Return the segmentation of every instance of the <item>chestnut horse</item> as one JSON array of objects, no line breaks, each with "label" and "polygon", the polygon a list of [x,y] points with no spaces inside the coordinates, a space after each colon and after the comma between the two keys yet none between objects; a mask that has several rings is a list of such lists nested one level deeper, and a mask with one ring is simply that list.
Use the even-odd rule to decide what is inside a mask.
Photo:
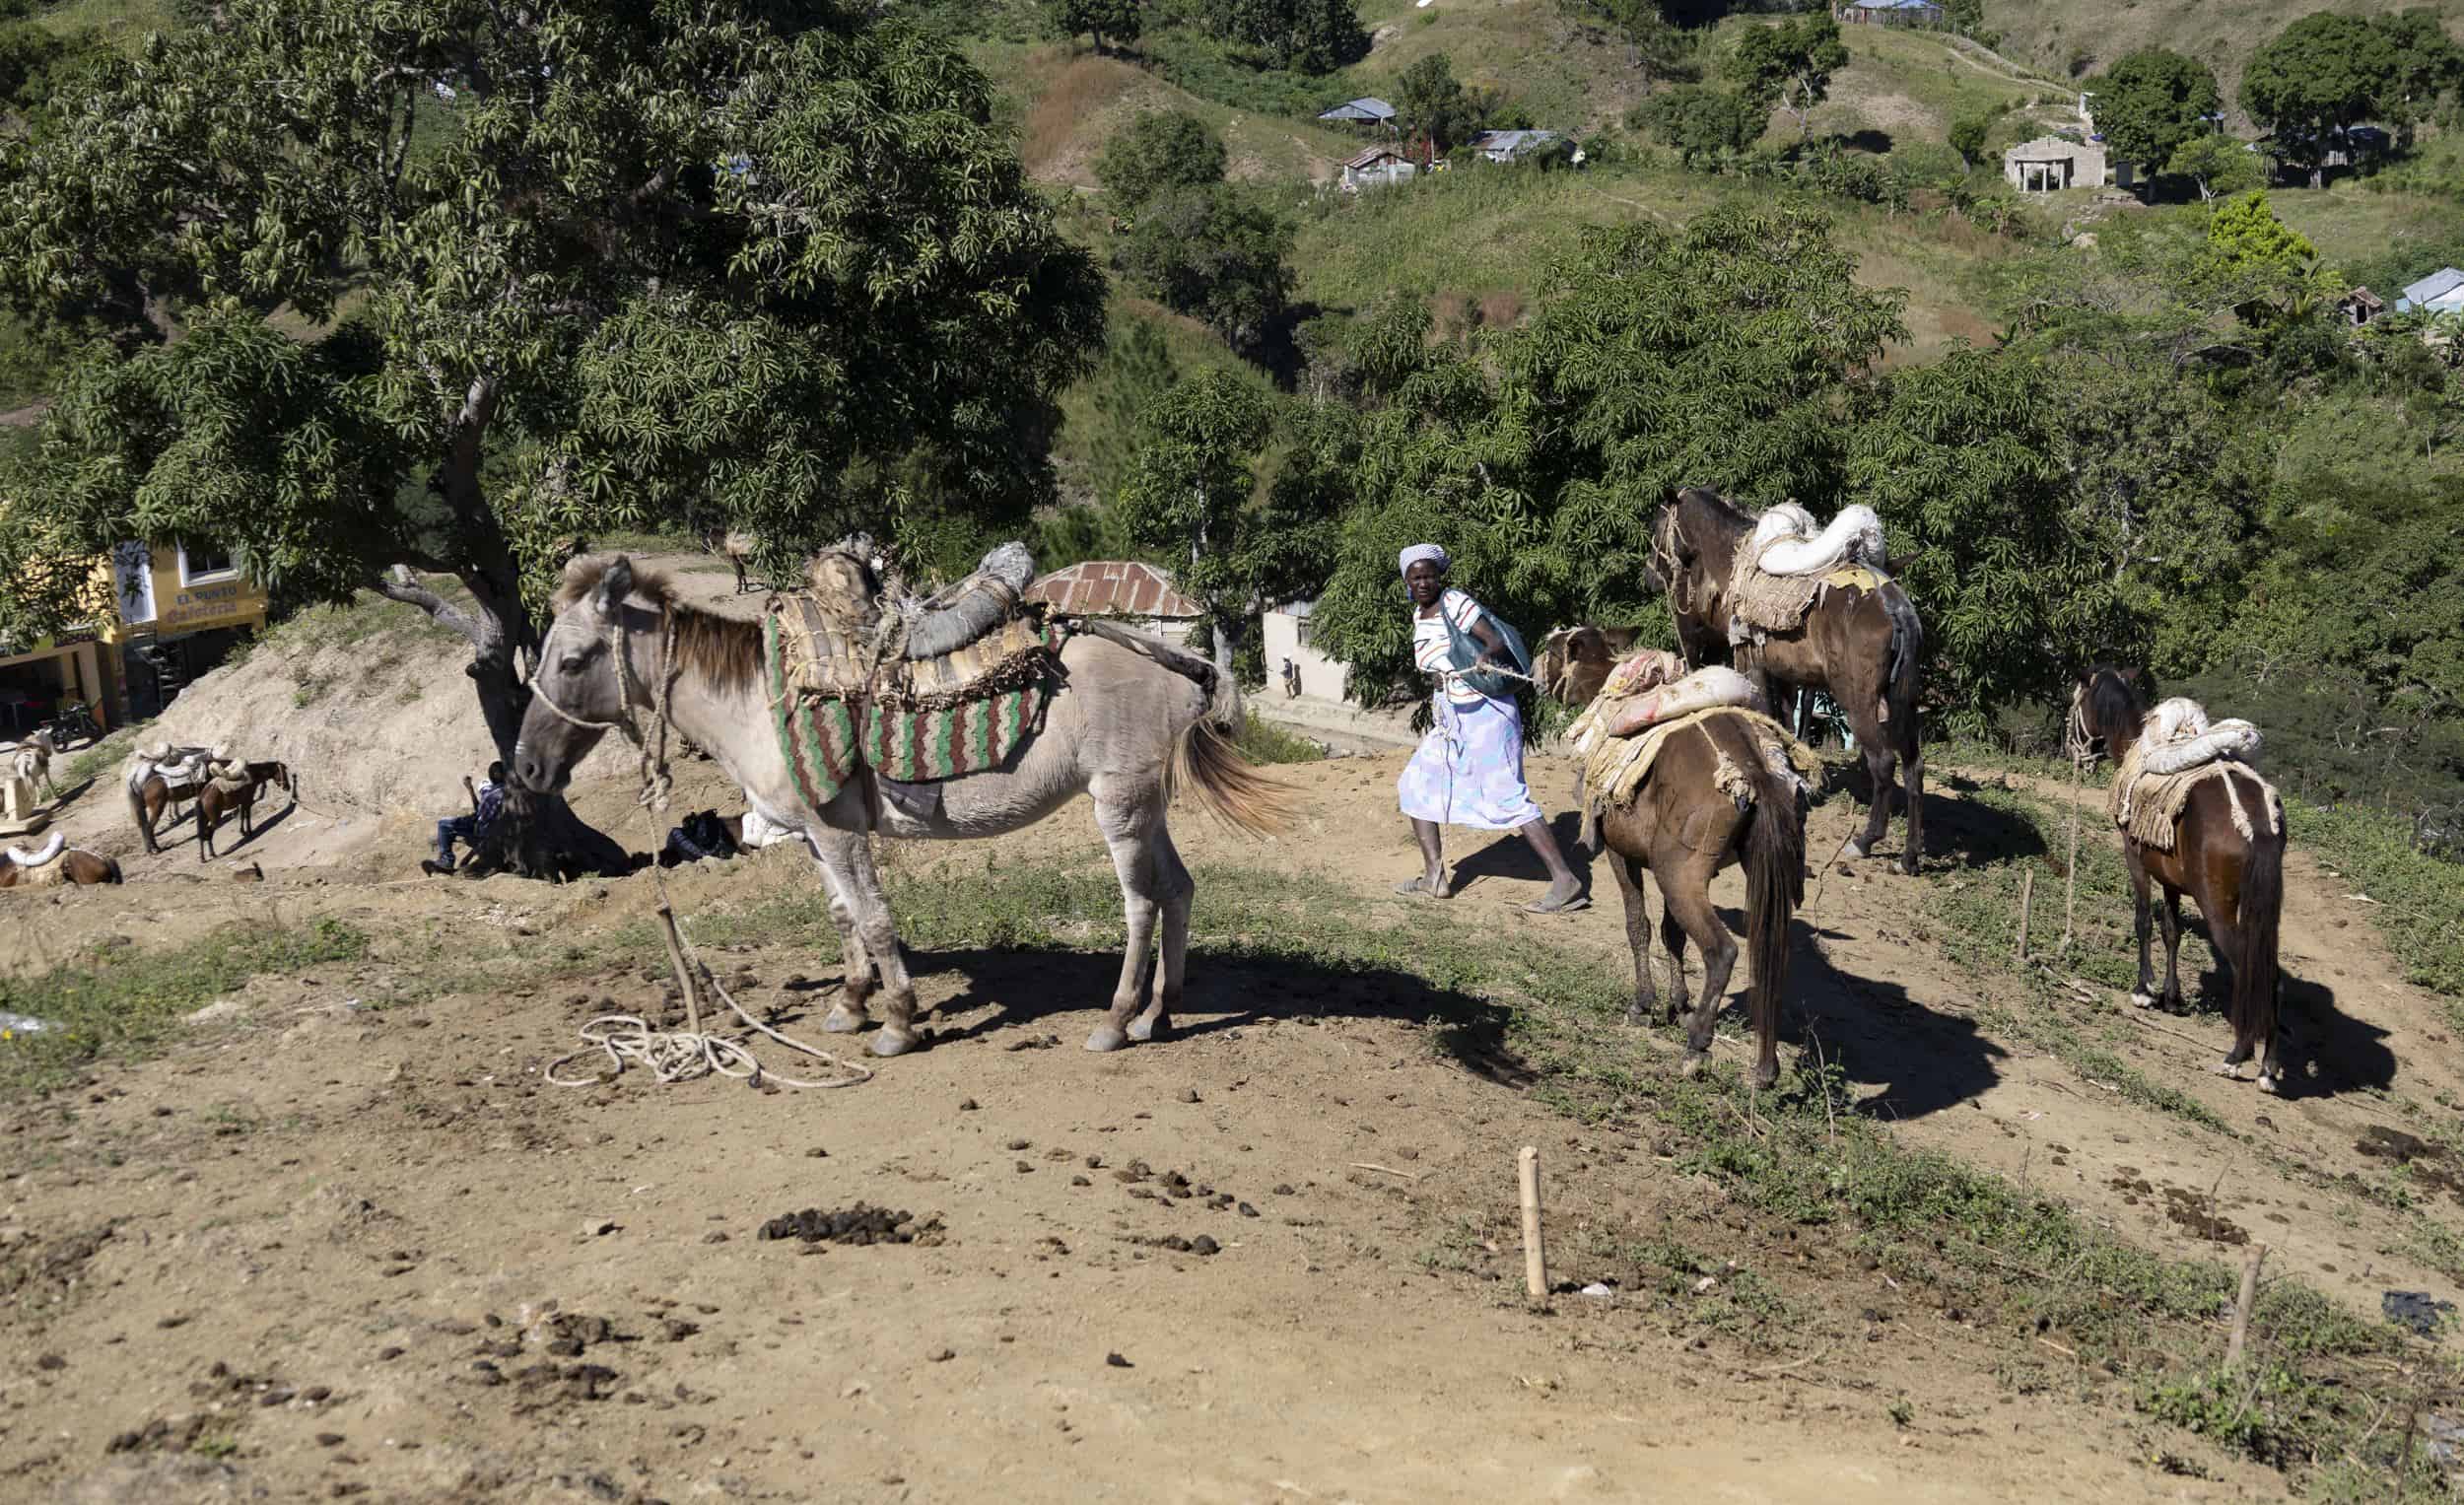
[{"label": "chestnut horse", "polygon": [[269,783],[283,789],[296,804],[296,789],[290,770],[284,762],[252,762],[244,765],[244,776],[235,788],[227,788],[209,779],[196,793],[196,814],[200,862],[215,856],[213,837],[224,816],[236,810],[240,818],[241,842],[250,838],[254,803],[260,790]]},{"label": "chestnut horse", "polygon": [[[2231,1052],[2212,1070],[2237,1079],[2240,1064],[2259,1053],[2258,1085],[2275,1092],[2283,1072],[2278,1051],[2279,934],[2283,896],[2284,833],[2270,828],[2268,791],[2254,771],[2229,763],[2224,776],[2197,784],[2177,821],[2172,852],[2155,850],[2122,831],[2125,858],[2135,893],[2135,927],[2140,961],[2133,1002],[2148,1007],[2156,1001],[2151,956],[2152,881],[2163,888],[2162,924],[2167,959],[2161,1000],[2174,1008],[2183,1002],[2177,971],[2183,894],[2191,895],[2206,923],[2213,951],[2230,976]],[[2075,727],[2091,747],[2097,741],[2119,765],[2143,733],[2148,708],[2138,672],[2100,664],[2079,679],[2073,698]],[[2231,816],[2236,796],[2244,810],[2261,812],[2244,838]]]},{"label": "chestnut horse", "polygon": [[[1697,1074],[1706,1059],[1738,949],[1708,893],[1714,874],[1741,860],[1745,866],[1747,946],[1752,973],[1746,1012],[1758,1039],[1752,1084],[1767,1088],[1777,1079],[1776,1020],[1789,963],[1789,923],[1805,894],[1805,788],[1779,753],[1777,767],[1761,746],[1763,730],[1743,716],[1719,715],[1671,733],[1630,806],[1600,805],[1600,835],[1624,903],[1627,936],[1636,971],[1636,992],[1627,1022],[1641,1025],[1660,1004],[1651,969],[1648,917],[1641,879],[1647,868],[1663,897],[1661,935],[1674,963],[1675,989],[1662,1019],[1673,1023],[1687,1003],[1682,955],[1688,937],[1702,954],[1706,975],[1689,1024],[1683,1073]],[[1744,775],[1745,785],[1737,794],[1721,787],[1723,762]]]},{"label": "chestnut horse", "polygon": [[1823,690],[1844,711],[1874,787],[1867,824],[1845,853],[1862,859],[1886,834],[1894,787],[1893,758],[1904,775],[1908,835],[1899,865],[1914,875],[1923,853],[1923,750],[1917,715],[1924,634],[1913,604],[1895,581],[1876,590],[1848,587],[1826,589],[1794,631],[1769,633],[1731,651],[1728,590],[1737,548],[1757,520],[1704,488],[1685,488],[1660,510],[1653,530],[1654,575],[1669,593],[1682,652],[1691,664],[1716,663],[1733,656],[1736,667],[1759,681],[1770,706],[1794,706],[1795,699],[1777,694],[1777,684]]},{"label": "chestnut horse", "polygon": [[31,866],[21,864],[11,854],[11,849],[0,849],[0,889],[48,886],[61,883],[80,885],[118,884],[123,881],[120,867],[114,859],[80,849],[64,848],[46,862]]}]

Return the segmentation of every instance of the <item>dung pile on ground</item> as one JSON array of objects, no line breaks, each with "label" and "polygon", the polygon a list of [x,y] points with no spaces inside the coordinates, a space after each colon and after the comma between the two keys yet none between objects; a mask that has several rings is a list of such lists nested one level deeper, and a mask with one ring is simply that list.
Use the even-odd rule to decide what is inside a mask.
[{"label": "dung pile on ground", "polygon": [[940,1245],[945,1233],[937,1213],[920,1220],[910,1211],[872,1207],[860,1201],[848,1209],[832,1210],[808,1208],[775,1217],[764,1223],[757,1236],[763,1240],[793,1239],[810,1245],[824,1241],[855,1245],[889,1244]]}]

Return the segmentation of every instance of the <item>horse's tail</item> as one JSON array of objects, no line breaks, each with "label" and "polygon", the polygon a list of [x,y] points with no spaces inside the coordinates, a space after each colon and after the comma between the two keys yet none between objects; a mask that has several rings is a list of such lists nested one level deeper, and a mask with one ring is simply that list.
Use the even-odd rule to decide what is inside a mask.
[{"label": "horse's tail", "polygon": [[1776,1031],[1780,998],[1786,983],[1790,952],[1790,922],[1804,899],[1806,866],[1801,788],[1797,781],[1755,758],[1749,767],[1754,799],[1745,837],[1745,864],[1747,890],[1747,949],[1751,972],[1748,999],[1749,1021],[1759,1039],[1770,1039]]},{"label": "horse's tail", "polygon": [[2284,893],[2283,864],[2285,842],[2281,829],[2268,829],[2271,802],[2264,793],[2260,795],[2261,817],[2254,827],[2238,899],[2242,954],[2233,959],[2231,1012],[2237,1042],[2251,1042],[2263,1065],[2272,1052],[2277,992],[2280,980],[2279,941]]},{"label": "horse's tail", "polygon": [[1903,735],[1912,739],[1916,733],[1916,705],[1925,635],[1920,617],[1905,590],[1892,581],[1880,592],[1891,629],[1887,678],[1881,692],[1880,719],[1887,724],[1894,719],[1894,706],[1903,724]]},{"label": "horse's tail", "polygon": [[1212,716],[1202,716],[1184,730],[1176,746],[1170,772],[1169,787],[1192,787],[1212,814],[1257,836],[1272,835],[1288,821],[1290,787],[1263,774],[1240,753],[1230,732]]},{"label": "horse's tail", "polygon": [[105,856],[102,858],[103,865],[103,876],[102,881],[106,884],[118,885],[124,881],[120,865],[115,858]]},{"label": "horse's tail", "polygon": [[128,782],[125,786],[127,800],[132,821],[142,833],[148,823],[142,782]]}]

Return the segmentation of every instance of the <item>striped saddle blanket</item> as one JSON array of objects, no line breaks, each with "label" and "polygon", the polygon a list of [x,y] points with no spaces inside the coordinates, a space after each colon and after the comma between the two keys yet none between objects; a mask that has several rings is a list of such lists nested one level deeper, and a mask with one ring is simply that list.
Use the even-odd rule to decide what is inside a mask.
[{"label": "striped saddle blanket", "polygon": [[765,671],[781,748],[803,797],[814,809],[825,805],[863,768],[897,784],[927,784],[1001,768],[1040,725],[1068,628],[1035,610],[1015,615],[975,642],[933,659],[881,661],[871,633],[800,593],[774,597],[764,621]]}]

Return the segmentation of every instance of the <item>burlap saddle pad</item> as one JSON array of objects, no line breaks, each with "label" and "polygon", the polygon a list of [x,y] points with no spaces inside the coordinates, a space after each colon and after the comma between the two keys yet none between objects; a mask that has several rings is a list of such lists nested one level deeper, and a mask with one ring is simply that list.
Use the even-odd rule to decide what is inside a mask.
[{"label": "burlap saddle pad", "polygon": [[804,799],[815,809],[828,803],[862,767],[901,784],[930,783],[1000,768],[1039,725],[1067,628],[1034,607],[1015,612],[983,636],[944,654],[910,662],[883,641],[879,617],[868,618],[843,594],[826,590],[773,596],[765,617],[765,666],[779,742]]},{"label": "burlap saddle pad", "polygon": [[1585,787],[1594,805],[1623,807],[1632,803],[1647,781],[1660,752],[1675,733],[1724,716],[1740,718],[1772,772],[1810,782],[1821,778],[1821,760],[1777,721],[1759,712],[1737,706],[1718,706],[1655,723],[1637,736],[1606,736],[1596,739],[1586,756]]}]

